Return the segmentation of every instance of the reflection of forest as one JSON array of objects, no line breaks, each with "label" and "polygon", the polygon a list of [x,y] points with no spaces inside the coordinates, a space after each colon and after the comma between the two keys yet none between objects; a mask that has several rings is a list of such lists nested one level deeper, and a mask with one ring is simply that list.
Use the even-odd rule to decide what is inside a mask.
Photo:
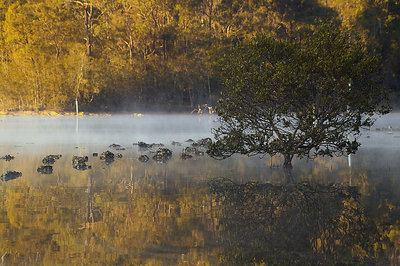
[{"label": "reflection of forest", "polygon": [[134,171],[120,167],[114,172],[109,169],[106,175],[98,175],[97,171],[81,173],[81,185],[65,182],[61,176],[55,185],[32,185],[22,178],[2,185],[0,192],[0,231],[2,240],[0,244],[0,263],[11,264],[167,264],[232,264],[272,262],[277,264],[305,263],[398,263],[400,236],[400,201],[395,191],[399,184],[395,178],[386,178],[384,182],[373,180],[364,172],[353,172],[352,187],[344,184],[324,185],[309,181],[304,181],[294,184],[263,183],[250,182],[239,185],[227,179],[213,179],[207,183],[201,180],[193,180],[180,176],[172,176],[163,165],[158,170],[148,169],[139,175]]}]

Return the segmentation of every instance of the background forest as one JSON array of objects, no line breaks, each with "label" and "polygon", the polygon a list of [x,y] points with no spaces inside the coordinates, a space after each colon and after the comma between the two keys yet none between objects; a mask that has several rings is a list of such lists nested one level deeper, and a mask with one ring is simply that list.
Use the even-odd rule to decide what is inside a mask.
[{"label": "background forest", "polygon": [[385,86],[397,95],[400,89],[400,0],[80,0],[0,0],[0,110],[49,110],[64,111],[73,109],[77,98],[83,111],[124,111],[149,109],[170,110],[189,110],[198,104],[213,104],[219,96],[219,79],[215,67],[220,56],[237,42],[261,32],[280,38],[292,39],[301,37],[304,32],[311,30],[322,19],[332,19],[359,33],[368,48],[376,51],[382,55]]}]

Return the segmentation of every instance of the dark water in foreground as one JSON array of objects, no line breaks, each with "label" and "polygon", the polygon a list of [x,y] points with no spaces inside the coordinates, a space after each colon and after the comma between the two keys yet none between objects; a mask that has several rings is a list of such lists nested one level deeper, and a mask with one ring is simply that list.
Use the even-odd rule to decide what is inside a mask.
[{"label": "dark water in foreground", "polygon": [[[178,158],[183,148],[191,144],[184,140],[209,137],[214,118],[205,116],[91,117],[81,118],[77,125],[74,118],[7,117],[0,119],[0,157],[10,153],[16,158],[10,161],[0,160],[1,174],[11,170],[21,172],[22,176],[6,182],[0,180],[0,265],[52,265],[56,264],[79,265],[177,265],[307,264],[372,264],[387,265],[400,263],[400,130],[400,115],[390,115],[387,119],[378,121],[377,126],[380,130],[373,130],[362,136],[363,146],[357,155],[353,156],[350,168],[347,158],[318,159],[314,161],[298,160],[294,163],[295,182],[288,184],[282,169],[274,167],[280,163],[280,158],[251,158],[238,156],[222,161],[213,160],[205,156],[195,156],[188,161]],[[165,165],[151,160],[147,163],[138,162],[138,157],[145,154],[152,158],[154,150],[142,150],[133,144],[139,141],[163,143],[174,152],[172,157]],[[54,164],[52,174],[40,174],[35,170],[41,166],[43,157],[49,154],[63,154]],[[87,156],[91,170],[81,171],[72,168],[71,159],[73,155]],[[108,164],[91,154],[108,150],[122,154],[122,158]],[[108,147],[112,143],[120,144],[126,150],[116,150]],[[182,146],[172,146],[171,141],[181,142]],[[394,130],[386,130],[389,124]]]}]

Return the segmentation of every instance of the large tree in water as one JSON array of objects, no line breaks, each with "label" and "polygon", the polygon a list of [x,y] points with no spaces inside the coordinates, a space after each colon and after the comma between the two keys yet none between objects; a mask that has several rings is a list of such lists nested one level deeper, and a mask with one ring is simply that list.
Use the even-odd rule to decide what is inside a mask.
[{"label": "large tree in water", "polygon": [[274,155],[279,154],[284,156],[284,168],[291,169],[293,156],[308,157],[342,155],[355,153],[360,145],[357,139],[361,129],[371,127],[374,122],[374,115],[387,113],[389,109],[386,90],[381,86],[380,58],[367,52],[362,42],[348,31],[341,29],[332,23],[323,23],[311,33],[301,40],[290,41],[278,40],[262,35],[237,45],[222,60],[221,79],[225,89],[217,109],[221,124],[214,132],[216,141],[210,145],[209,154],[216,158],[225,158],[237,153],[250,155],[267,154]]}]

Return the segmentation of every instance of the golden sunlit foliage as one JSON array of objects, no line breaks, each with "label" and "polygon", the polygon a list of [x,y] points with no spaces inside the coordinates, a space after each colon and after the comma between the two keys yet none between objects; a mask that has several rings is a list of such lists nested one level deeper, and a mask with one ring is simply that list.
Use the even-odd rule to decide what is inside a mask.
[{"label": "golden sunlit foliage", "polygon": [[319,19],[332,19],[341,20],[344,26],[357,30],[372,49],[377,49],[383,56],[386,74],[386,84],[393,89],[398,89],[399,55],[399,2],[394,0],[376,1],[325,0],[301,1],[294,0],[252,1],[222,0],[103,0],[85,0],[81,1],[61,0],[1,0],[0,5],[0,101],[3,110],[72,110],[76,99],[85,110],[122,110],[132,108],[142,108],[157,105],[167,109],[177,105],[188,108],[204,103],[213,104],[219,94],[219,78],[212,68],[214,61],[232,44],[261,32],[283,39],[301,38],[304,32],[313,28]]}]

